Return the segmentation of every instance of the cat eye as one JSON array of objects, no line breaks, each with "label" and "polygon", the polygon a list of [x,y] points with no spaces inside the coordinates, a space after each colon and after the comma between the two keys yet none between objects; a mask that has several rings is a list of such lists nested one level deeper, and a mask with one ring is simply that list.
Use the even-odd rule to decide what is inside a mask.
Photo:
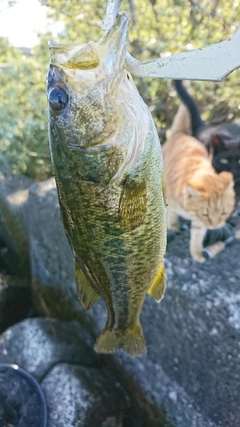
[{"label": "cat eye", "polygon": [[238,163],[240,164],[240,159],[238,159]]},{"label": "cat eye", "polygon": [[229,162],[229,160],[225,158],[221,158],[220,161],[222,164],[228,164]]}]

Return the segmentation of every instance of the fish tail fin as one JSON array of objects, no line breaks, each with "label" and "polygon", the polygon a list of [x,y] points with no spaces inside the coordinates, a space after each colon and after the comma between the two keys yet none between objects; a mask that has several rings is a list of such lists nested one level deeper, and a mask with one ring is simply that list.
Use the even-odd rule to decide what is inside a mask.
[{"label": "fish tail fin", "polygon": [[112,353],[117,350],[122,349],[127,353],[132,356],[139,356],[147,353],[147,350],[140,322],[137,323],[137,324],[130,326],[124,330],[110,330],[107,326],[103,331],[99,337],[94,347],[95,351],[99,353]]}]

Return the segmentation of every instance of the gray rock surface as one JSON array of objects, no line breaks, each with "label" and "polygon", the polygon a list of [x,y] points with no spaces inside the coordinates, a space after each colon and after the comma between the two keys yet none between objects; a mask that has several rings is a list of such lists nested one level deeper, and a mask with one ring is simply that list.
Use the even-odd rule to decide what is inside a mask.
[{"label": "gray rock surface", "polygon": [[27,229],[26,210],[30,210],[27,205],[28,201],[28,194],[29,188],[32,184],[32,180],[25,177],[12,174],[0,174],[0,240],[2,240],[6,243],[6,247],[0,252],[0,256],[8,265],[8,269],[13,273],[29,277],[30,272],[29,253],[29,242]]},{"label": "gray rock surface", "polygon": [[121,427],[124,416],[128,409],[129,405],[120,384],[116,384],[107,373],[96,368],[86,368],[79,366],[72,366],[65,364],[58,364],[48,374],[41,384],[48,403],[49,414],[48,419],[48,427],[104,427],[111,418],[111,425],[113,425]]},{"label": "gray rock surface", "polygon": [[[135,411],[143,421],[143,426],[154,427],[238,427],[240,423],[240,386],[239,375],[240,347],[240,294],[239,281],[240,277],[239,258],[240,242],[229,247],[215,258],[207,261],[203,264],[196,263],[189,255],[189,231],[187,228],[171,240],[168,246],[166,261],[168,280],[166,294],[164,299],[159,305],[148,296],[144,304],[141,319],[148,348],[147,356],[133,359],[120,352],[113,356],[100,356],[101,364],[110,367],[127,389]],[[49,180],[32,186],[29,198],[31,209],[29,213],[29,229],[34,296],[38,308],[44,316],[79,321],[95,340],[105,322],[106,317],[102,303],[98,301],[88,313],[81,309],[75,283],[72,254],[61,224],[57,197],[54,180]],[[0,342],[0,350],[1,358],[5,348]],[[22,351],[19,342],[18,351],[27,352],[25,344]],[[43,372],[41,361],[39,371]],[[27,353],[26,360],[32,355]],[[70,360],[60,360],[66,363]]]},{"label": "gray rock surface", "polygon": [[[131,374],[144,391],[144,395],[148,400],[149,420],[155,425],[154,407],[159,407],[161,402],[167,412],[167,419],[177,426],[193,426],[215,425],[219,427],[238,427],[240,423],[240,411],[238,403],[240,399],[239,365],[240,361],[240,290],[239,286],[240,278],[240,271],[238,263],[240,244],[238,243],[228,248],[214,259],[209,260],[200,265],[189,256],[189,229],[184,230],[168,246],[166,259],[167,275],[167,288],[164,300],[158,306],[148,295],[145,302],[141,316],[144,332],[148,347],[148,354],[145,359],[132,362],[127,356],[120,354],[115,356],[122,368],[122,375],[126,374],[128,383],[132,388]],[[167,392],[166,381],[171,384],[172,390],[171,395]],[[168,397],[174,397],[175,403],[170,406]],[[184,411],[182,404],[189,399],[193,399],[186,406]],[[178,391],[182,389],[186,396]],[[164,392],[166,397],[162,397]]]},{"label": "gray rock surface", "polygon": [[8,328],[14,324],[26,318],[32,312],[32,308],[31,295],[30,289],[22,287],[14,287],[6,285],[2,290],[0,285],[0,334]]},{"label": "gray rock surface", "polygon": [[46,414],[46,402],[38,383],[36,386],[34,379],[26,372],[18,369],[14,369],[12,366],[0,364],[0,423],[1,427],[41,427],[45,426]]},{"label": "gray rock surface", "polygon": [[33,319],[27,319],[15,325],[3,333],[0,337],[0,363],[4,363],[15,364],[33,374],[36,379],[40,379],[56,364],[60,362],[73,363],[79,363],[86,366],[91,365],[97,360],[97,354],[92,350],[93,342],[86,330],[82,328],[80,324],[76,322],[62,322],[52,319],[35,318]]},{"label": "gray rock surface", "polygon": [[236,427],[240,425],[240,411],[238,403],[240,399],[239,365],[240,361],[240,290],[239,286],[240,278],[239,259],[240,243],[228,248],[214,259],[210,260],[200,265],[189,257],[189,231],[184,231],[168,246],[166,261],[168,279],[166,295],[161,304],[156,306],[149,297],[146,301],[142,315],[143,326],[148,345],[148,358],[155,364],[159,364],[170,378],[177,382],[194,400],[201,408],[202,412],[219,426],[226,427]]},{"label": "gray rock surface", "polygon": [[217,427],[217,425],[203,414],[202,408],[198,405],[174,379],[167,375],[160,365],[159,358],[154,361],[148,355],[137,358],[132,358],[120,352],[115,354],[113,364],[114,370],[127,390],[131,401],[135,402],[135,408],[139,418],[142,420],[143,426],[154,427]]}]

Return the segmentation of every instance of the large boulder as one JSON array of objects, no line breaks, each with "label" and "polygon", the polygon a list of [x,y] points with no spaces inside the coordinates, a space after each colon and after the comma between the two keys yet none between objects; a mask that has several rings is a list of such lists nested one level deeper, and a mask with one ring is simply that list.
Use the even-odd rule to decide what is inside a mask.
[{"label": "large boulder", "polygon": [[0,334],[6,330],[7,328],[33,314],[33,309],[32,302],[31,293],[30,289],[22,286],[8,286],[7,282],[10,282],[7,277],[5,283],[5,276],[2,276],[2,281],[3,287],[0,286]]},{"label": "large boulder", "polygon": [[159,364],[169,376],[177,382],[194,400],[201,408],[203,413],[219,426],[226,427],[235,427],[240,425],[240,409],[238,403],[240,399],[239,363],[240,321],[240,270],[239,263],[240,243],[233,245],[218,255],[215,259],[211,259],[200,265],[189,257],[189,234],[187,230],[176,237],[174,241],[169,244],[166,258],[167,274],[168,278],[166,295],[162,303],[158,307],[150,299],[146,301],[142,315],[142,320],[149,347],[148,358],[155,364]]},{"label": "large boulder", "polygon": [[[129,417],[130,406],[129,400],[122,386],[111,375],[107,369],[103,369],[99,361],[100,357],[93,351],[93,340],[78,322],[64,322],[52,319],[35,318],[26,320],[8,329],[0,338],[0,426],[12,425],[22,427],[42,427],[48,411],[47,427],[98,427],[102,426],[123,427],[124,423]],[[38,387],[41,382],[42,388]]]},{"label": "large boulder", "polygon": [[[178,235],[172,237],[167,249],[166,264],[168,278],[165,299],[159,305],[147,295],[141,316],[148,352],[146,356],[134,359],[121,352],[111,356],[102,355],[99,360],[103,366],[111,366],[115,374],[127,389],[134,409],[148,427],[156,427],[172,425],[179,427],[191,426],[196,427],[235,427],[240,425],[240,410],[238,404],[240,399],[239,362],[240,318],[239,314],[240,302],[239,282],[240,272],[238,263],[240,244],[236,243],[202,265],[197,263],[189,255],[189,230],[186,226]],[[75,279],[73,256],[61,224],[57,194],[54,179],[32,185],[27,203],[28,209],[28,228],[30,249],[33,293],[36,305],[42,315],[63,320],[75,320],[82,324],[81,332],[76,333],[76,324],[71,322],[69,327],[82,344],[85,339],[83,328],[94,338],[89,345],[92,351],[93,343],[105,323],[106,315],[102,301],[98,302],[87,312],[83,310],[79,302]],[[18,344],[17,350],[28,360],[29,355],[26,351],[27,346]],[[5,348],[0,342],[0,360],[4,361]],[[78,363],[78,357],[70,363]]]},{"label": "large boulder", "polygon": [[13,274],[29,277],[30,275],[29,248],[26,213],[29,209],[27,205],[28,201],[28,193],[33,181],[27,178],[28,177],[19,176],[9,173],[4,174],[0,173],[0,241],[5,243],[5,245],[1,247],[0,256],[7,265],[8,270]]},{"label": "large boulder", "polygon": [[[103,427],[108,425],[114,427],[123,427],[123,422],[129,407],[128,399],[125,397],[124,392],[120,384],[115,382],[108,373],[94,367],[86,369],[80,366],[65,364],[58,364],[48,374],[42,383],[42,387],[45,394],[48,405],[49,412],[48,417],[48,427]],[[111,424],[106,423],[111,419]]]},{"label": "large boulder", "polygon": [[[176,427],[197,426],[201,427],[210,426],[235,427],[240,424],[240,411],[237,403],[240,399],[239,364],[239,353],[238,344],[240,336],[239,310],[240,300],[239,286],[240,272],[237,262],[239,255],[239,243],[229,247],[215,258],[207,261],[203,264],[196,263],[189,255],[189,231],[186,226],[168,245],[166,260],[168,280],[165,299],[159,305],[147,296],[142,312],[141,319],[148,348],[148,355],[141,358],[133,359],[120,352],[112,357],[102,355],[102,363],[110,364],[128,389],[136,409],[149,427],[167,425],[168,421]],[[79,320],[95,339],[105,322],[105,314],[101,303],[97,302],[89,312],[83,311],[78,299],[74,276],[73,257],[60,220],[57,196],[54,179],[33,186],[29,194],[32,208],[30,220],[33,282],[36,298],[43,315]]]},{"label": "large boulder", "polygon": [[[122,380],[124,375],[134,395],[136,381],[144,391],[142,398],[148,401],[149,418],[153,423],[148,425],[159,425],[155,422],[152,408],[159,408],[161,404],[167,409],[168,419],[176,426],[192,426],[215,425],[219,427],[237,427],[240,423],[240,409],[238,404],[240,400],[239,361],[240,353],[239,349],[240,335],[240,269],[238,263],[240,247],[239,243],[227,249],[215,258],[200,265],[189,256],[189,232],[185,231],[180,234],[169,244],[166,258],[167,276],[167,287],[164,299],[158,306],[151,298],[147,296],[142,312],[141,319],[148,348],[148,354],[145,359],[133,361],[126,356],[121,354],[115,356],[121,366]],[[173,387],[174,394],[165,393],[165,397],[161,398],[165,386],[164,375],[168,378],[169,383],[174,382],[179,388]],[[181,408],[183,397],[181,389],[192,399],[192,404],[187,406],[187,410],[175,412]],[[202,421],[190,412],[194,408],[207,420],[207,424]],[[170,404],[170,394],[175,398],[175,411]],[[134,378],[134,383],[129,379]],[[177,418],[173,419],[174,413]]]},{"label": "large boulder", "polygon": [[0,363],[16,364],[30,373],[37,379],[42,379],[51,368],[58,363],[64,362],[71,363],[79,363],[82,365],[93,365],[97,360],[97,356],[93,349],[93,341],[85,329],[78,322],[72,322],[60,321],[53,319],[34,318],[32,319],[27,319],[11,327],[0,336]]},{"label": "large boulder", "polygon": [[40,387],[30,375],[15,365],[0,364],[0,426],[5,427],[15,426],[22,427],[42,427],[47,424],[43,422],[46,420],[46,402]]}]

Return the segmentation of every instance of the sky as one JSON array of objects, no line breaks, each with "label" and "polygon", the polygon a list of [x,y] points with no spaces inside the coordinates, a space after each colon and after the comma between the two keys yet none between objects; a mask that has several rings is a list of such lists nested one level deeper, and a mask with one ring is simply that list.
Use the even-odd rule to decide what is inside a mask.
[{"label": "sky", "polygon": [[15,5],[11,7],[7,6],[7,1],[2,2],[0,12],[0,37],[6,37],[9,39],[10,43],[17,47],[32,47],[37,44],[38,39],[37,36],[37,31],[43,32],[47,22],[46,17],[46,13],[47,7],[43,5],[42,6],[38,0],[17,0]]}]

